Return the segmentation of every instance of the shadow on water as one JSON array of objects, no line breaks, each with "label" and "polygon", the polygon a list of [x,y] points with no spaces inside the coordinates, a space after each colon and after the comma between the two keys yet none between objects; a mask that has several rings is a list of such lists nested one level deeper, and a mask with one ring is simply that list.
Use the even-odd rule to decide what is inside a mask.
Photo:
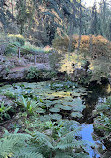
[{"label": "shadow on water", "polygon": [[83,116],[84,116],[80,122],[83,123],[89,124],[93,123],[93,115],[92,113],[94,109],[95,111],[95,106],[98,104],[104,103],[105,102],[107,97],[111,95],[111,88],[109,84],[105,85],[97,85],[93,87],[94,86],[89,87],[88,90],[88,95],[84,97],[82,97],[83,102],[86,106],[86,107],[83,111]]},{"label": "shadow on water", "polygon": [[[111,88],[109,84],[105,85],[100,85],[92,86],[88,88],[88,95],[82,98],[83,102],[86,106],[86,107],[83,111],[83,117],[80,121],[82,128],[80,134],[81,139],[87,141],[88,141],[94,144],[95,146],[95,148],[93,147],[88,148],[89,153],[90,157],[90,158],[111,158],[111,154],[110,152],[106,152],[104,155],[104,157],[102,155],[105,151],[106,148],[105,147],[99,140],[99,138],[95,137],[93,126],[93,118],[94,120],[93,113],[93,109],[94,111],[97,104],[101,104],[105,102],[107,97],[111,95]],[[105,155],[106,153],[106,157]]]}]

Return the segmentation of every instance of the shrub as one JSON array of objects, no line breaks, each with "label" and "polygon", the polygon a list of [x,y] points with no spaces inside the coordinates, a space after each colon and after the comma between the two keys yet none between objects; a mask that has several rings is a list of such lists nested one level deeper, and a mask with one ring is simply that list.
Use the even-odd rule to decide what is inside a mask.
[{"label": "shrub", "polygon": [[[81,67],[82,65],[81,61],[82,62],[89,61],[90,65],[89,68],[91,72],[92,70],[92,76],[90,80],[91,81],[97,80],[99,84],[101,80],[101,78],[111,78],[111,59],[110,55],[111,51],[111,42],[110,42],[102,36],[100,35],[96,36],[92,35],[92,37],[87,35],[82,35],[81,38],[80,48],[78,52],[76,50],[78,47],[78,40],[79,36],[75,35],[72,40],[72,51],[69,55],[69,53],[67,53],[69,44],[69,37],[66,36],[61,38],[60,37],[53,40],[53,47],[56,49],[61,51],[61,54],[63,54],[64,58],[61,62],[61,68],[62,71],[66,71],[70,74],[73,70],[72,65],[73,62],[75,65],[75,67]],[[72,59],[73,55],[76,59]],[[65,57],[66,56],[68,57]]]},{"label": "shrub", "polygon": [[52,54],[49,55],[49,59],[50,65],[53,70],[58,70],[59,66],[60,68],[59,62],[60,62],[63,55],[57,51],[53,51]]},{"label": "shrub", "polygon": [[26,79],[29,80],[46,80],[51,79],[57,75],[55,71],[52,71],[43,69],[39,70],[35,67],[32,67],[27,71],[26,75]]},{"label": "shrub", "polygon": [[[23,36],[19,34],[18,35],[10,34],[8,35],[8,42],[10,43],[7,46],[5,50],[5,54],[7,55],[8,54],[12,53],[12,54],[16,54],[18,50],[18,48],[17,47],[20,47],[23,46],[25,44],[25,40]],[[17,46],[17,47],[16,46]]]},{"label": "shrub", "polygon": [[[54,39],[52,43],[54,48],[60,50],[64,51],[68,51],[69,41],[69,37],[67,36],[63,36],[65,37],[59,37],[55,39]],[[71,49],[72,51],[76,48],[75,47],[73,44]]]},{"label": "shrub", "polygon": [[11,43],[15,42],[19,43],[20,46],[23,46],[25,44],[25,40],[23,36],[19,34],[15,35],[13,34],[9,34],[8,37],[10,42],[13,42]]},{"label": "shrub", "polygon": [[[91,39],[89,35],[83,35],[81,36],[80,51],[81,53],[85,53],[85,55],[89,55],[90,56],[91,54],[93,58],[96,58],[102,56],[109,56],[111,51],[111,46],[108,40],[104,38],[104,37],[100,35],[96,36],[92,35],[92,51],[90,54],[90,41]],[[60,37],[53,40],[53,47],[60,50],[65,51],[69,50],[68,49],[69,43],[69,37],[67,36],[63,37],[61,37],[60,39]],[[77,49],[78,45],[78,41],[79,37],[80,36],[74,35],[72,41],[72,49],[70,50],[75,51],[73,50]]]},{"label": "shrub", "polygon": [[26,75],[26,79],[30,79],[28,80],[33,79],[38,79],[38,71],[36,67],[31,67],[28,71]]},{"label": "shrub", "polygon": [[50,49],[40,47],[36,47],[36,46],[31,44],[28,42],[27,41],[23,47],[22,46],[23,50],[22,48],[22,54],[27,54],[35,52],[40,53],[50,53]]}]

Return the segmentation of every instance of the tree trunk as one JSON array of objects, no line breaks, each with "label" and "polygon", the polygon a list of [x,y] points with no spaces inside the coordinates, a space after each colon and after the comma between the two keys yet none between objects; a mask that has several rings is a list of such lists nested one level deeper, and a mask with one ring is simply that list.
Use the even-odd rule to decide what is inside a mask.
[{"label": "tree trunk", "polygon": [[81,40],[82,28],[82,13],[81,0],[80,1],[80,28],[79,33],[78,46],[77,51],[79,51],[80,47]]}]

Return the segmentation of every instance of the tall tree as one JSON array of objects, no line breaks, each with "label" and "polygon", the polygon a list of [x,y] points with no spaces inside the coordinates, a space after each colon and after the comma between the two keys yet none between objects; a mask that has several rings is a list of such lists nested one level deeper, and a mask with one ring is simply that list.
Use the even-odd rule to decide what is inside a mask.
[{"label": "tall tree", "polygon": [[89,29],[91,29],[90,33],[96,35],[98,34],[98,17],[96,4],[95,2],[92,8],[91,22],[91,28]]}]

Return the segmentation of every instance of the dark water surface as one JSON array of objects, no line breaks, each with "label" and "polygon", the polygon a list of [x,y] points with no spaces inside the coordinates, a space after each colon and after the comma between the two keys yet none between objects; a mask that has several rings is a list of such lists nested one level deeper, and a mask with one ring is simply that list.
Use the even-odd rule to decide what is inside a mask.
[{"label": "dark water surface", "polygon": [[95,110],[96,105],[101,104],[105,102],[107,97],[111,95],[111,87],[108,83],[107,85],[98,85],[94,87],[89,87],[89,92],[87,96],[83,98],[84,102],[84,103],[86,106],[86,107],[83,111],[83,115],[84,117],[81,121],[82,125],[81,123],[82,128],[80,134],[80,135],[82,139],[83,140],[88,141],[94,144],[95,146],[95,148],[92,148],[88,147],[88,151],[89,151],[90,158],[103,158],[103,154],[105,151],[106,153],[104,157],[105,158],[111,158],[111,153],[105,150],[107,149],[105,148],[104,144],[101,143],[103,142],[100,142],[98,137],[94,134],[93,123],[93,110]]}]

